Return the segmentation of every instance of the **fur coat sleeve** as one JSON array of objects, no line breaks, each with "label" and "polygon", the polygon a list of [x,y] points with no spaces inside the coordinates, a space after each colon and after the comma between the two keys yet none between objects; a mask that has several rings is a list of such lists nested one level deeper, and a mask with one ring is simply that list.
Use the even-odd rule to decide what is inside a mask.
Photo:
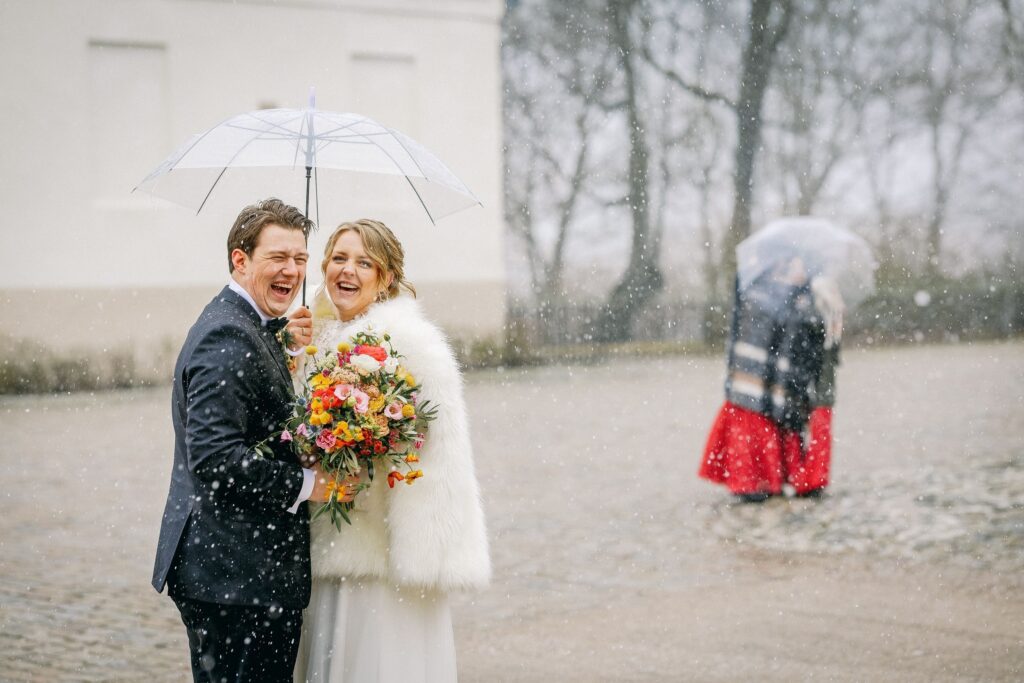
[{"label": "fur coat sleeve", "polygon": [[417,302],[406,296],[372,306],[365,317],[344,327],[335,326],[333,335],[345,338],[322,340],[333,345],[370,325],[376,333],[388,332],[396,352],[404,356],[402,363],[422,387],[419,396],[438,407],[437,418],[430,423],[420,455],[420,467],[425,475],[410,486],[401,485],[390,491],[375,479],[365,511],[352,514],[353,525],[338,532],[321,518],[314,525],[312,556],[315,576],[374,576],[404,585],[412,585],[447,590],[481,588],[488,583],[491,571],[486,530],[478,483],[475,474],[462,378],[453,354],[441,330],[424,318]]}]

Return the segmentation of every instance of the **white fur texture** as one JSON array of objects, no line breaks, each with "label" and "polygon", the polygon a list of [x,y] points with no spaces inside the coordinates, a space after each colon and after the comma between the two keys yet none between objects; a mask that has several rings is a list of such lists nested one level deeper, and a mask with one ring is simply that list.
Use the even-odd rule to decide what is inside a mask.
[{"label": "white fur texture", "polygon": [[401,362],[422,386],[419,397],[438,406],[437,418],[430,423],[418,466],[425,474],[411,485],[399,482],[390,490],[382,472],[375,477],[372,487],[361,493],[351,514],[352,526],[344,525],[339,533],[324,515],[312,523],[311,559],[314,578],[375,577],[399,584],[448,590],[482,588],[489,582],[491,570],[485,523],[474,466],[461,374],[444,334],[424,317],[417,302],[408,296],[373,305],[364,316],[347,324],[332,320],[320,320],[314,344],[329,349],[370,326],[376,334],[389,333],[395,351],[405,357]]}]

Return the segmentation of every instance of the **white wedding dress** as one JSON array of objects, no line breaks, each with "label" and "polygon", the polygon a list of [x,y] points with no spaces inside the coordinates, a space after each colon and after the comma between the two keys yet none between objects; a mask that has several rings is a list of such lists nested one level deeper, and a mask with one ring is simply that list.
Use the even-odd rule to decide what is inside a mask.
[{"label": "white wedding dress", "polygon": [[457,675],[451,614],[447,595],[434,591],[422,591],[387,585],[377,579],[347,579],[342,581],[314,580],[309,608],[305,611],[295,676],[295,682],[324,683],[365,683],[369,682],[428,683],[456,681]]}]

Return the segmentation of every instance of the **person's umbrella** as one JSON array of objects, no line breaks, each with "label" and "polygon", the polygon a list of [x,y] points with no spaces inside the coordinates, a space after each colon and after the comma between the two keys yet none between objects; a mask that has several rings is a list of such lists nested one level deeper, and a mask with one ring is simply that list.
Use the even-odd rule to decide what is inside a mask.
[{"label": "person's umbrella", "polygon": [[782,278],[792,276],[792,269],[802,270],[802,276],[811,281],[817,276],[826,276],[835,282],[847,308],[856,306],[874,291],[874,274],[877,264],[867,243],[859,236],[826,220],[810,217],[789,217],[773,221],[740,243],[736,249],[738,284],[742,292],[753,283],[763,277],[775,274]]},{"label": "person's umbrella", "polygon": [[310,216],[310,190],[319,208],[321,183],[334,204],[347,207],[349,211],[364,205],[368,196],[385,197],[388,203],[408,202],[422,208],[431,222],[481,203],[439,159],[410,137],[359,114],[318,111],[312,93],[307,109],[264,109],[237,115],[190,139],[134,188],[199,212],[208,206],[214,194],[254,197],[260,188],[287,201],[301,190],[305,198],[305,215]]}]

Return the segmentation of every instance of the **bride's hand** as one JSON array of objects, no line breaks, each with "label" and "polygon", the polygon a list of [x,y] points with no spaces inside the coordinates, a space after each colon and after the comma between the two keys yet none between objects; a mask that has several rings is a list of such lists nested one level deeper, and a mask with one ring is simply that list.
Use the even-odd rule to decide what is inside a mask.
[{"label": "bride's hand", "polygon": [[309,499],[311,502],[324,503],[330,500],[333,490],[338,489],[340,494],[336,499],[340,502],[352,502],[357,492],[361,479],[359,475],[350,476],[341,481],[336,483],[333,477],[324,472],[317,464],[312,467],[314,474],[314,487]]},{"label": "bride's hand", "polygon": [[312,340],[312,315],[310,309],[302,305],[288,316],[289,321],[286,327],[291,336],[293,341],[292,348],[294,350],[301,348],[310,344]]}]

